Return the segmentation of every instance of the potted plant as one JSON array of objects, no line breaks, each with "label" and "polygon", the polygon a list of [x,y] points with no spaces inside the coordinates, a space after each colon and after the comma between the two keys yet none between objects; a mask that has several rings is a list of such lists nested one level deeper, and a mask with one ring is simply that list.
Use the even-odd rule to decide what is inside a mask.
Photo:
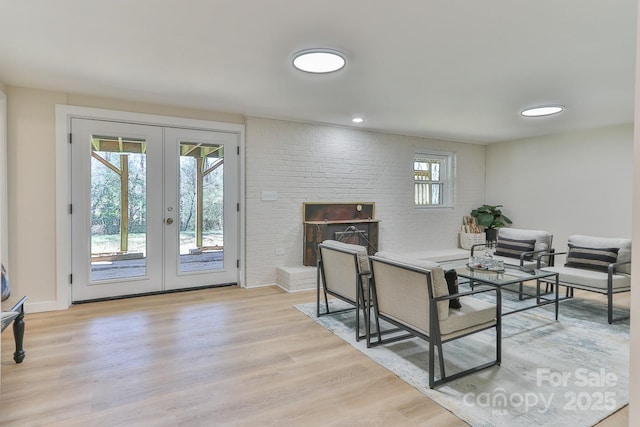
[{"label": "potted plant", "polygon": [[471,215],[476,218],[479,225],[485,227],[487,241],[491,241],[495,242],[497,239],[497,229],[513,223],[512,221],[502,213],[501,209],[502,205],[491,205],[483,204],[482,206],[476,209],[472,210]]}]

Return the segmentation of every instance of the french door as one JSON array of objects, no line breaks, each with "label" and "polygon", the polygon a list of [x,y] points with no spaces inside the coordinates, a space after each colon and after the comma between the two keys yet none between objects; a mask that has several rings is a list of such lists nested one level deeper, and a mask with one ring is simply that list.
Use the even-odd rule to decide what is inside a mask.
[{"label": "french door", "polygon": [[238,276],[238,185],[237,134],[232,133],[116,122],[90,119],[71,118],[72,145],[71,152],[71,240],[72,302],[204,286],[236,283]]}]

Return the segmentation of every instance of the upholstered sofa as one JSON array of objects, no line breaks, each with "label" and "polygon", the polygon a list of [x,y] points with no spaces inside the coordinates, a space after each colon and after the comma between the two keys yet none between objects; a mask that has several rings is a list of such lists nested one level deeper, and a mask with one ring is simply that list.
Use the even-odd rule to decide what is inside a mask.
[{"label": "upholstered sofa", "polygon": [[555,257],[562,255],[566,255],[566,264],[544,267],[543,270],[552,271],[558,273],[560,286],[567,286],[570,296],[574,288],[607,295],[608,305],[608,322],[626,319],[630,316],[613,319],[613,295],[618,293],[629,292],[631,288],[631,239],[623,238],[611,238],[581,235],[573,235],[568,238],[568,251],[555,253]]},{"label": "upholstered sofa", "polygon": [[468,262],[470,251],[466,249],[456,248],[449,249],[435,249],[400,253],[399,255],[407,259],[426,261],[437,263],[444,268],[455,267],[462,265]]}]

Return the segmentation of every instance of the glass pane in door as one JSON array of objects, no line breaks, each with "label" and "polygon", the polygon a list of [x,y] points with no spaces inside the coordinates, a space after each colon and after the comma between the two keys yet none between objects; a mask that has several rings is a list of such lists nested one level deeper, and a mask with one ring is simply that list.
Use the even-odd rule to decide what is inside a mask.
[{"label": "glass pane in door", "polygon": [[91,140],[91,195],[90,199],[91,243],[91,281],[122,279],[147,275],[147,237],[146,224],[147,186],[146,141],[137,139],[130,139],[114,136],[94,136]]},{"label": "glass pane in door", "polygon": [[223,226],[224,214],[224,145],[181,141],[180,146],[179,198],[179,272],[193,272],[223,268],[224,240]]}]

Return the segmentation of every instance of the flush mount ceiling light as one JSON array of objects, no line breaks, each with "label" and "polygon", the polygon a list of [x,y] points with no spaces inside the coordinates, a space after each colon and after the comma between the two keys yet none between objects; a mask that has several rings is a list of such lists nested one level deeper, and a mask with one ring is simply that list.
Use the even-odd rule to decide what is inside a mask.
[{"label": "flush mount ceiling light", "polygon": [[554,105],[552,106],[545,106],[526,109],[521,112],[521,115],[527,117],[535,117],[546,116],[556,114],[562,112],[564,109],[564,107],[559,105]]},{"label": "flush mount ceiling light", "polygon": [[365,120],[361,117],[354,117],[352,120],[352,122],[357,124],[359,123],[363,123],[364,121]]},{"label": "flush mount ceiling light", "polygon": [[338,51],[330,49],[309,49],[298,52],[294,55],[293,64],[294,67],[302,71],[319,74],[335,72],[341,69],[345,66],[346,62],[345,55]]}]

